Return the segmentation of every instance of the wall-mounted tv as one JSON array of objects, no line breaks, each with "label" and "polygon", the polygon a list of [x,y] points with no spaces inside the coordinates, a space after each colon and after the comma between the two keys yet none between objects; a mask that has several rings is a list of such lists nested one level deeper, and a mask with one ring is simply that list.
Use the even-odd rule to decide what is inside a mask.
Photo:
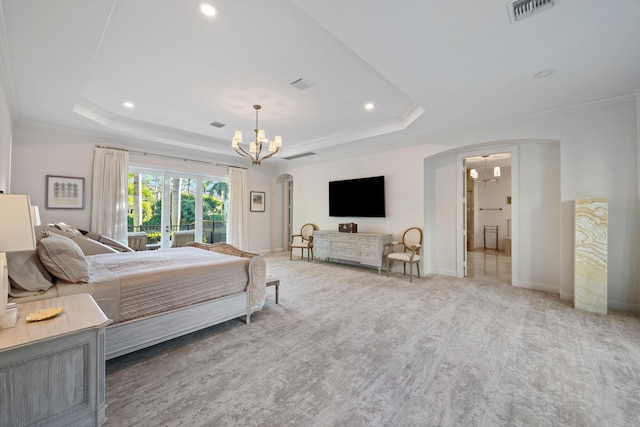
[{"label": "wall-mounted tv", "polygon": [[385,183],[384,176],[378,176],[364,178],[335,181],[329,182],[329,216],[336,217],[385,217]]}]

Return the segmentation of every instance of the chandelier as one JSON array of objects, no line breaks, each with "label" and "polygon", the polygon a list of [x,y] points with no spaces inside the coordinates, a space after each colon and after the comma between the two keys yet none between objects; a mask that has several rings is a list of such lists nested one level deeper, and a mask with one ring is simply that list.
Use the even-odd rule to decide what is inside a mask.
[{"label": "chandelier", "polygon": [[[261,161],[269,158],[278,152],[282,144],[281,136],[276,135],[273,141],[270,141],[266,138],[264,129],[259,129],[258,124],[258,112],[262,107],[259,105],[253,105],[253,107],[256,111],[255,140],[249,143],[249,150],[248,152],[241,147],[242,139],[242,131],[236,129],[232,142],[232,146],[237,153],[252,160],[252,165],[260,165]],[[260,158],[263,146],[263,144],[269,143],[268,144],[269,153]]]},{"label": "chandelier", "polygon": [[499,166],[495,166],[493,170],[493,176],[489,177],[487,170],[487,161],[488,155],[483,155],[484,161],[484,167],[483,178],[480,178],[477,169],[471,169],[470,174],[471,178],[473,178],[476,183],[481,182],[485,183],[485,187],[487,182],[491,182],[495,181],[497,184],[498,179],[501,175],[501,171]]}]

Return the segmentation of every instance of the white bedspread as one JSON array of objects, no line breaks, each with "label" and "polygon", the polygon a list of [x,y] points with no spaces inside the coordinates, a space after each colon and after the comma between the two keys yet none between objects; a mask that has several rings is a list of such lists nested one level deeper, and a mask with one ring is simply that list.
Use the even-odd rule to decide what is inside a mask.
[{"label": "white bedspread", "polygon": [[112,273],[120,281],[119,318],[111,317],[114,321],[121,322],[144,317],[241,292],[245,290],[248,283],[248,273],[249,259],[237,257],[191,247],[185,247],[156,251],[148,251],[106,254],[89,256],[92,273],[105,279]]}]

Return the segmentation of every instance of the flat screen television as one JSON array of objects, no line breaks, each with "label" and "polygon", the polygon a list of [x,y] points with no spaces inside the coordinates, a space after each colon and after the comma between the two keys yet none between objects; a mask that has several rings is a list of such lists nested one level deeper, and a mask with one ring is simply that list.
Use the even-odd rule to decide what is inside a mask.
[{"label": "flat screen television", "polygon": [[378,176],[364,178],[335,181],[329,182],[329,216],[336,217],[385,217],[385,183],[384,176]]}]

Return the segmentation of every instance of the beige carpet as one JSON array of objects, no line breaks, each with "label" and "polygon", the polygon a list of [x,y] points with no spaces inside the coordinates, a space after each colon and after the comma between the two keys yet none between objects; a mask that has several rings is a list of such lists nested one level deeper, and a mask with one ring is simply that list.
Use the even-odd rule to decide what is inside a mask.
[{"label": "beige carpet", "polygon": [[595,315],[575,310],[551,294],[517,289],[505,284],[434,276],[413,281],[397,273],[388,278],[371,269],[322,262],[288,261],[288,253],[267,256],[270,273],[280,276],[280,305],[275,305],[273,287],[269,288],[265,309],[253,316],[251,325],[235,320],[107,362],[106,371],[107,426],[495,426],[640,426],[640,319],[630,314]]}]

